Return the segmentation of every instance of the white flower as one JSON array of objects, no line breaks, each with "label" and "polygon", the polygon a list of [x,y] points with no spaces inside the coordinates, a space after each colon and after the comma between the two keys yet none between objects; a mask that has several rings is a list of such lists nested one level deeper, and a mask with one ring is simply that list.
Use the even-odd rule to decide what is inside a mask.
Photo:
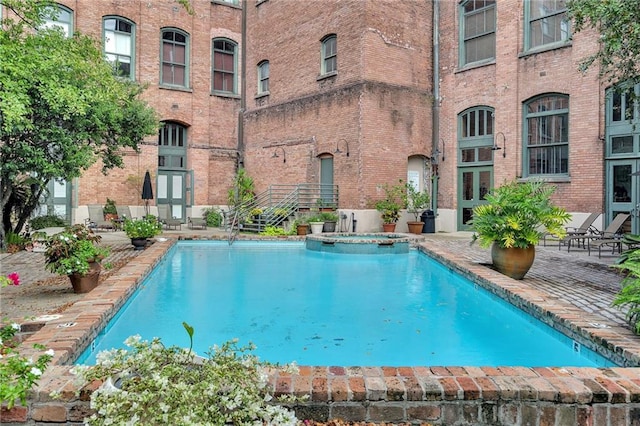
[{"label": "white flower", "polygon": [[55,353],[53,349],[50,349],[46,351],[45,354],[46,355],[50,356],[54,356]]},{"label": "white flower", "polygon": [[21,326],[19,326],[21,325],[17,323],[13,323],[12,322],[11,327],[14,329],[18,331],[20,331]]},{"label": "white flower", "polygon": [[40,376],[42,375],[42,371],[38,368],[36,367],[32,367],[30,371],[30,373],[36,376]]}]

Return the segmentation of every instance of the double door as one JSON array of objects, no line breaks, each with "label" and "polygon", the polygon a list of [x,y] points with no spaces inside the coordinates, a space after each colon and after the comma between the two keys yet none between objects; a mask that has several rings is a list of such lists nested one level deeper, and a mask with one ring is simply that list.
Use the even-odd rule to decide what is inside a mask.
[{"label": "double door", "polygon": [[493,188],[493,166],[479,166],[475,167],[470,167],[460,168],[458,172],[459,192],[458,207],[458,230],[471,230],[469,223],[473,216],[473,208],[477,205],[486,203],[485,197],[489,191]]},{"label": "double door", "polygon": [[636,234],[640,233],[640,160],[632,159],[625,160],[610,160],[607,164],[607,175],[605,192],[606,196],[607,212],[606,223],[608,223],[619,213],[630,213],[630,220],[623,227],[622,232],[631,232]]}]

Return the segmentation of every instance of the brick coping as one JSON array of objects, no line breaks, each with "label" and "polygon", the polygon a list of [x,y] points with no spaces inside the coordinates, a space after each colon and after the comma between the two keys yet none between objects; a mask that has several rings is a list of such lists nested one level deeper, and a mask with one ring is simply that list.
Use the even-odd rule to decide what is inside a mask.
[{"label": "brick coping", "polygon": [[[590,368],[467,367],[461,366],[375,367],[302,366],[298,374],[292,375],[276,371],[271,373],[271,385],[276,394],[309,395],[309,401],[295,406],[298,418],[322,421],[337,418],[353,421],[398,422],[432,422],[438,424],[485,422],[499,424],[515,424],[531,418],[538,422],[571,420],[571,424],[624,424],[640,417],[640,367]],[[17,422],[50,421],[70,424],[81,421],[90,411],[88,403],[90,390],[78,394],[69,363],[84,350],[174,244],[175,240],[155,243],[63,313],[62,317],[46,324],[23,343],[24,353],[36,342],[55,350],[55,358],[31,396],[28,407],[17,407],[9,413],[3,410],[1,422]],[[446,250],[420,243],[419,249],[493,292],[597,351],[597,343],[628,364],[637,365],[640,358],[640,344],[631,331],[620,327],[602,329],[592,326],[603,320],[571,305],[551,298],[523,282],[510,279],[479,263],[474,263]],[[53,391],[59,395],[55,400],[50,395]]]}]

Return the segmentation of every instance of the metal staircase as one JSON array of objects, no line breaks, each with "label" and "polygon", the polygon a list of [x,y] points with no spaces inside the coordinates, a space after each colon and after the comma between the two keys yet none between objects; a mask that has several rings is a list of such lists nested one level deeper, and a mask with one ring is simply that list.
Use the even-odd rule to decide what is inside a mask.
[{"label": "metal staircase", "polygon": [[229,233],[230,245],[235,237],[234,232],[261,232],[268,226],[280,226],[290,217],[297,217],[299,213],[309,211],[314,208],[338,208],[338,185],[332,185],[305,183],[296,185],[272,185],[265,191],[257,195],[250,201],[232,207],[230,211],[225,213],[224,227]]}]

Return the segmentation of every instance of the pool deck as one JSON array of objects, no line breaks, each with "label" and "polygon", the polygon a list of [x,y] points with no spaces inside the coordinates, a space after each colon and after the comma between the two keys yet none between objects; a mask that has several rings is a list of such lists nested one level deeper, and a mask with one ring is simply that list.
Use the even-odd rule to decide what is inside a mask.
[{"label": "pool deck", "polygon": [[[299,417],[320,420],[335,418],[356,421],[387,422],[428,422],[434,424],[563,424],[606,425],[631,424],[640,420],[640,368],[582,368],[560,367],[547,368],[436,366],[394,368],[384,366],[373,368],[325,366],[321,367],[304,366],[298,375],[272,374],[272,384],[276,392],[310,396],[309,402],[296,408]],[[522,281],[514,281],[492,270],[489,250],[470,244],[470,233],[438,234],[422,234],[421,249],[486,286],[492,291],[575,337],[577,341],[586,340],[602,343],[616,356],[634,365],[640,365],[640,339],[629,330],[622,312],[610,306],[622,278],[611,266],[617,256],[607,252],[599,259],[597,253],[589,256],[583,251],[559,250],[557,245],[537,248],[534,266]],[[224,238],[224,233],[218,229],[203,231],[165,231],[168,242],[157,242],[129,262],[92,292],[83,297],[27,340],[28,345],[39,342],[56,351],[55,364],[46,371],[29,407],[17,407],[11,414],[18,425],[33,420],[72,424],[81,421],[88,409],[86,396],[77,398],[67,364],[82,349],[135,288],[142,278],[170,247],[173,239],[182,238],[191,239]],[[25,267],[20,255],[0,255],[0,272],[6,272]],[[120,232],[102,232],[104,242],[111,245],[127,244],[126,237]],[[49,274],[36,266],[22,275],[23,280],[36,280]],[[51,391],[61,392],[61,398],[55,401],[48,396]],[[3,411],[2,422],[10,418]]]}]

